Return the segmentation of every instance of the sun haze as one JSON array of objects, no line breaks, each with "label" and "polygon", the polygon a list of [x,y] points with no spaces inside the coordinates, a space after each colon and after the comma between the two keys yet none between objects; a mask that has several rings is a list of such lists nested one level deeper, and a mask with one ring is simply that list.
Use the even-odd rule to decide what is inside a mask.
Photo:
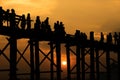
[{"label": "sun haze", "polygon": [[74,33],[76,29],[80,29],[83,32],[90,32],[91,30],[96,32],[96,31],[100,32],[103,31],[105,32],[118,31],[120,30],[119,25],[120,27],[120,0],[0,0],[0,5],[5,9],[10,8],[14,8],[18,14],[24,14],[31,13],[32,16],[35,20],[35,16],[48,17],[50,17],[50,21],[51,21],[53,26],[54,22],[58,20],[63,21],[64,25],[65,25],[65,29],[67,33]]},{"label": "sun haze", "polygon": [[62,65],[67,65],[67,62],[66,61],[62,61]]},{"label": "sun haze", "polygon": [[1,2],[2,7],[6,9],[13,8],[17,11],[17,13],[21,14],[24,13],[28,13],[28,12],[35,16],[36,14],[36,16],[39,15],[46,15],[51,14],[52,11],[52,9],[53,11],[56,6],[56,0],[0,0]]}]

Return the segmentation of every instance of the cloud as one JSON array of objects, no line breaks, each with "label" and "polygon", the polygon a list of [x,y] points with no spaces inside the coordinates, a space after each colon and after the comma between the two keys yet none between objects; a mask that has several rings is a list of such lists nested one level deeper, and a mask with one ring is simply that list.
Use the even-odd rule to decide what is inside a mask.
[{"label": "cloud", "polygon": [[[65,21],[65,25],[69,26],[66,28],[69,29],[70,34],[71,33],[73,33],[73,30],[77,29],[81,29],[79,30],[87,32],[92,30],[97,31],[107,31],[116,30],[118,28],[119,24],[118,24],[120,21],[120,7],[119,3],[120,5],[120,0],[98,0],[100,1],[96,0],[72,0],[68,1],[69,0],[65,1],[67,3],[63,3],[61,7],[61,5],[59,5],[59,8],[57,12],[57,15],[62,14],[59,16],[61,16],[60,18],[63,19]],[[109,26],[110,27],[105,27],[105,26]],[[62,17],[63,17],[65,18],[61,18]]]},{"label": "cloud", "polygon": [[57,5],[56,0],[33,0],[35,1],[31,0],[5,0],[1,2],[3,3],[2,4],[3,8],[7,9],[7,8],[11,9],[9,8],[14,8],[15,9],[17,13],[21,14],[24,13],[28,13],[29,12],[34,15],[38,15],[39,14],[40,15],[51,14],[52,10],[54,10],[56,7],[56,3]]},{"label": "cloud", "polygon": [[[49,21],[53,20],[52,23],[56,21],[57,20],[63,21],[63,22],[65,25],[65,29],[66,29],[68,33],[75,33],[73,32],[77,29],[79,29],[84,32],[88,32],[92,30],[97,31],[103,31],[104,28],[104,31],[116,30],[118,28],[120,19],[120,0],[85,0],[3,0],[2,1],[3,8],[7,9],[8,8],[15,8],[16,12],[19,14],[25,13],[25,14],[29,12],[31,15],[35,16],[39,15],[43,17],[43,16],[45,17],[49,16],[51,20]],[[112,28],[112,27],[113,23],[115,27]],[[109,26],[110,27],[105,27],[105,26]]]}]

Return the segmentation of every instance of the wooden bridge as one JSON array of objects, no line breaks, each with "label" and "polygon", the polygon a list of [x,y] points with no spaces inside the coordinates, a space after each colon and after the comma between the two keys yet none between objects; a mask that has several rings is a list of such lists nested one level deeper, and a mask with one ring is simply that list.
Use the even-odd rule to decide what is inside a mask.
[{"label": "wooden bridge", "polygon": [[[75,75],[75,79],[78,80],[87,80],[85,75],[89,74],[90,76],[87,78],[90,80],[101,80],[101,77],[104,72],[106,75],[104,80],[112,80],[112,68],[111,68],[113,63],[118,66],[117,71],[117,76],[118,76],[117,80],[120,80],[120,34],[118,34],[116,41],[116,42],[110,39],[114,37],[110,35],[107,35],[107,39],[106,43],[102,37],[104,36],[100,37],[100,41],[95,40],[94,37],[94,32],[90,32],[90,38],[88,39],[86,34],[81,32],[79,31],[81,30],[76,30],[76,32],[74,35],[68,34],[65,31],[63,23],[61,21],[60,23],[57,21],[54,26],[54,30],[53,32],[50,28],[49,22],[49,18],[46,18],[46,20],[42,22],[40,20],[38,15],[34,26],[33,28],[31,25],[30,13],[25,20],[25,16],[21,15],[23,16],[16,15],[14,10],[11,10],[11,12],[4,11],[1,6],[0,11],[0,35],[7,37],[8,42],[3,49],[0,49],[0,55],[3,55],[5,58],[9,63],[9,69],[0,69],[1,73],[5,72],[3,71],[8,71],[9,80],[18,80],[18,76],[21,75],[29,75],[30,80],[41,80],[41,76],[40,75],[44,73],[49,73],[50,75],[50,80],[62,80],[61,76],[62,72],[61,64],[61,44],[65,44],[65,47],[62,47],[66,49],[67,69],[67,76],[66,80],[72,80],[72,75]],[[20,70],[17,68],[17,64],[20,62],[21,58],[27,63],[30,68],[30,72],[28,73],[22,73],[20,74],[16,72]],[[28,40],[28,44],[25,48],[23,52],[18,51],[17,42],[18,39],[26,39]],[[38,43],[42,41],[47,41],[50,47],[49,51],[50,50],[47,54],[45,53],[39,48],[43,47],[39,45],[40,44]],[[41,66],[40,64],[44,63],[47,58],[50,62],[50,71],[41,71]],[[71,54],[75,55],[76,60],[76,64],[73,66],[71,66]],[[25,51],[26,53],[28,46],[30,51],[29,56],[30,54],[30,60],[28,61],[26,57],[24,57]],[[10,51],[9,57],[4,53],[8,46],[10,46]],[[89,55],[90,64],[86,62],[86,56]],[[38,56],[41,54],[45,55],[44,56],[43,60],[39,61],[41,57]],[[101,57],[105,55],[105,61],[103,64]],[[112,59],[111,55],[116,55],[117,57]],[[100,68],[101,65],[105,70],[103,72]],[[18,54],[20,55],[19,59],[17,61]],[[75,50],[72,49],[73,45],[75,48]],[[56,64],[54,59],[56,57]],[[54,54],[55,51],[56,55],[55,57]],[[115,53],[110,53],[113,52]],[[53,68],[55,67],[56,69]]]}]

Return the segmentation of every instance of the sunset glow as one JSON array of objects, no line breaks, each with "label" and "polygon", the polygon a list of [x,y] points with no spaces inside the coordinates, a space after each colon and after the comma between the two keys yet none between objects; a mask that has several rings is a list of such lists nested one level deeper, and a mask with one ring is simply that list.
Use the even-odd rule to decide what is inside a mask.
[{"label": "sunset glow", "polygon": [[36,14],[36,16],[39,15],[46,15],[51,14],[52,10],[54,10],[56,7],[55,8],[56,4],[56,0],[33,0],[35,1],[31,0],[7,0],[5,1],[1,1],[2,5],[2,7],[5,9],[10,8],[8,9],[14,8],[18,14],[23,14],[24,13],[25,14],[30,13],[35,16]]},{"label": "sunset glow", "polygon": [[120,43],[119,45],[120,39],[120,0],[0,0],[0,61],[1,59],[0,66],[0,80],[12,80],[16,79],[25,80],[68,80],[97,80],[105,80],[107,79],[102,79],[101,74],[104,77],[104,73],[108,73],[105,75],[109,80],[109,76],[111,76],[114,71],[110,70],[112,67],[115,69],[113,64],[115,61],[115,68],[118,64],[118,69],[119,71],[120,61],[119,56],[120,50]]},{"label": "sunset glow", "polygon": [[102,31],[107,32],[112,30],[113,31],[120,30],[119,25],[120,27],[120,14],[119,16],[120,10],[120,1],[118,0],[104,0],[100,1],[94,0],[60,0],[0,0],[0,6],[1,6],[5,9],[9,9],[14,8],[18,14],[24,14],[31,13],[32,19],[34,19],[36,15],[37,16],[46,17],[50,17],[52,23],[50,24],[53,25],[56,20],[59,20],[64,22],[66,30],[69,33],[75,33],[73,32],[77,29],[79,29],[84,32],[88,32],[92,30],[93,31]]},{"label": "sunset glow", "polygon": [[67,62],[66,61],[62,61],[62,65],[67,65]]}]

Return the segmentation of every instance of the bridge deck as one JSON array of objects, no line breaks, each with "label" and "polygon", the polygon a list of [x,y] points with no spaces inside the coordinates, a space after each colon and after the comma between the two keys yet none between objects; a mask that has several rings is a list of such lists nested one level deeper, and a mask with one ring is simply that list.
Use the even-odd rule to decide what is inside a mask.
[{"label": "bridge deck", "polygon": [[80,45],[80,47],[88,48],[92,46],[97,49],[101,50],[105,50],[109,49],[111,51],[116,51],[118,50],[118,46],[113,44],[102,43],[98,41],[94,40],[95,41],[85,40],[81,40],[78,42],[76,41],[75,36],[76,35],[68,36],[63,36],[62,39],[57,39],[55,36],[53,31],[50,33],[45,33],[41,31],[36,31],[35,29],[25,30],[19,29],[15,28],[17,29],[12,29],[9,27],[2,26],[4,27],[0,27],[0,35],[3,35],[11,37],[12,36],[16,37],[18,39],[24,38],[36,40],[43,41],[53,41],[53,43],[58,40],[61,42],[59,43],[69,43],[69,46],[74,46],[79,43]]}]

